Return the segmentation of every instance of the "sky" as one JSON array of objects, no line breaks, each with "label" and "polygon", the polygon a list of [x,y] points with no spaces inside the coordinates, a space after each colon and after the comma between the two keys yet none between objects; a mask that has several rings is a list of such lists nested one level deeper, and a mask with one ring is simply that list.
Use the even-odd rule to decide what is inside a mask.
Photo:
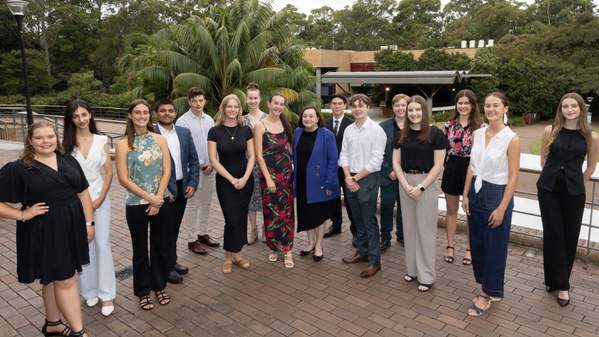
[{"label": "sky", "polygon": [[[355,0],[302,0],[298,1],[280,0],[271,0],[275,10],[279,10],[289,4],[296,6],[300,12],[307,14],[314,8],[319,8],[326,5],[336,10],[342,9],[346,6],[350,6]],[[450,1],[448,0],[440,0],[443,6]],[[593,0],[596,6],[599,6],[599,0]],[[532,2],[532,0],[524,0],[528,2]]]},{"label": "sky", "polygon": [[[300,12],[307,14],[314,8],[319,8],[326,5],[336,10],[342,9],[346,6],[350,6],[355,0],[302,0],[298,1],[280,0],[272,0],[274,10],[279,10],[289,4],[296,6]],[[441,0],[443,5],[450,0]]]}]

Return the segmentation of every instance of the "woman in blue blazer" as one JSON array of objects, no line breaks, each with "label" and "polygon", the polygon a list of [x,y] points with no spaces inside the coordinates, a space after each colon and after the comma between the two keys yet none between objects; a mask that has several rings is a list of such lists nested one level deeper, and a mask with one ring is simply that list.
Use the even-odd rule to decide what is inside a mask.
[{"label": "woman in blue blazer", "polygon": [[298,222],[297,232],[307,231],[308,239],[308,247],[300,252],[301,257],[313,254],[314,261],[319,262],[323,257],[322,241],[325,229],[324,222],[334,217],[340,201],[339,183],[337,174],[338,162],[338,156],[335,135],[329,130],[322,127],[323,120],[318,109],[312,106],[303,108],[299,116],[299,126],[294,133],[294,166],[295,170],[294,181],[294,189],[296,193]]}]

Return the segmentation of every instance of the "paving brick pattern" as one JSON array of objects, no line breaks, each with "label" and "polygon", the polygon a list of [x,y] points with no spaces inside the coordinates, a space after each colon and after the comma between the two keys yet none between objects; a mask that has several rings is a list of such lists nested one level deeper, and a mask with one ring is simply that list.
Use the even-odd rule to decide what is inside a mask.
[{"label": "paving brick pattern", "polygon": [[[494,305],[490,313],[478,318],[467,317],[466,308],[478,290],[469,267],[461,265],[465,236],[458,235],[455,264],[443,263],[444,245],[444,231],[439,231],[437,250],[437,282],[428,294],[418,293],[415,284],[404,283],[405,266],[402,246],[395,243],[382,257],[383,271],[368,280],[360,279],[358,275],[363,266],[342,264],[340,259],[353,253],[349,232],[325,241],[324,258],[320,263],[296,256],[296,268],[287,271],[281,262],[268,263],[266,246],[259,243],[244,249],[252,264],[250,270],[234,269],[232,274],[224,275],[221,271],[224,254],[223,249],[210,249],[207,256],[194,255],[186,249],[186,228],[182,228],[179,244],[179,262],[191,268],[182,285],[168,285],[167,290],[173,298],[172,304],[146,312],[140,309],[132,290],[132,277],[119,281],[115,313],[107,318],[102,317],[98,308],[84,308],[85,324],[92,336],[295,336],[365,336],[486,336],[576,336],[587,337],[599,335],[599,268],[594,265],[586,266],[578,260],[575,265],[572,280],[573,288],[571,305],[563,310],[558,306],[553,295],[546,294],[543,285],[542,259],[539,251],[514,245],[510,246],[506,276],[506,299]],[[40,284],[23,285],[16,281],[15,224],[3,219],[0,223],[0,336],[38,336],[44,318]],[[124,190],[114,182],[110,195],[113,202],[112,239],[115,268],[119,270],[130,265],[132,253],[129,234],[124,218]],[[215,197],[209,218],[211,235],[222,240],[223,218]],[[0,166],[17,157],[19,151],[1,151]],[[304,235],[298,235],[296,252],[303,243]]]}]

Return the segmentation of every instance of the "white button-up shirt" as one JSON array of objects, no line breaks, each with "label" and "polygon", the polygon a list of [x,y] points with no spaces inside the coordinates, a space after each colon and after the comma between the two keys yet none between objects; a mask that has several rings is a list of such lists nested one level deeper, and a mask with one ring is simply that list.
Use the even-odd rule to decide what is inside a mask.
[{"label": "white button-up shirt", "polygon": [[474,142],[472,147],[470,164],[474,175],[476,177],[474,187],[475,192],[478,193],[481,189],[483,180],[493,184],[502,185],[506,185],[509,177],[509,166],[507,152],[510,143],[515,134],[509,127],[504,127],[501,131],[491,138],[487,146],[485,137],[487,126],[483,126],[475,131],[473,135]]},{"label": "white button-up shirt", "polygon": [[187,128],[189,129],[197,152],[200,166],[201,167],[209,163],[208,148],[208,143],[207,139],[209,130],[214,126],[214,122],[211,116],[210,116],[203,112],[201,116],[197,116],[190,110],[176,120],[176,125]]},{"label": "white button-up shirt", "polygon": [[350,173],[356,173],[365,168],[370,173],[380,171],[383,160],[387,137],[384,131],[380,125],[368,118],[360,128],[355,122],[351,124],[345,129],[339,161],[339,167],[349,167]]},{"label": "white button-up shirt", "polygon": [[180,143],[174,125],[173,125],[171,130],[167,130],[159,124],[158,125],[161,134],[165,137],[169,149],[170,155],[174,163],[175,168],[175,175],[177,181],[183,179],[183,172],[181,158]]}]

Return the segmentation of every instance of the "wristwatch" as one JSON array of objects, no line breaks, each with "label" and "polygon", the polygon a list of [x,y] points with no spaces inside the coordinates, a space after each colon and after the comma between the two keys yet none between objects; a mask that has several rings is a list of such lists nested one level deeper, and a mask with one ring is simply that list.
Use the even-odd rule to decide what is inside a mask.
[{"label": "wristwatch", "polygon": [[86,221],[86,226],[93,226],[91,227],[95,226],[95,222],[93,221]]},{"label": "wristwatch", "polygon": [[418,184],[417,187],[418,187],[420,191],[425,191],[425,188],[422,184]]}]

